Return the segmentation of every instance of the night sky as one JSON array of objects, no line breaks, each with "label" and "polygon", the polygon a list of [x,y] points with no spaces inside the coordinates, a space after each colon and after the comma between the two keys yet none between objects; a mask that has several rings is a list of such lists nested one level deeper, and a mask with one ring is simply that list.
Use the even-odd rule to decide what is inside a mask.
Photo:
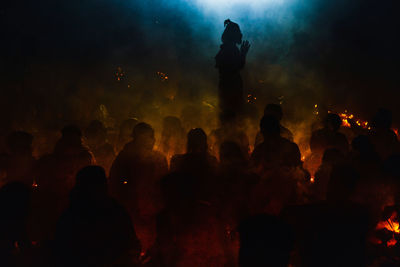
[{"label": "night sky", "polygon": [[[130,103],[156,99],[158,104],[166,102],[171,92],[179,103],[193,103],[207,99],[215,100],[217,85],[217,72],[214,66],[214,57],[219,48],[224,19],[228,18],[240,24],[244,36],[252,45],[243,75],[246,89],[258,95],[261,103],[277,101],[283,95],[287,105],[312,107],[315,102],[337,110],[350,109],[368,118],[379,107],[384,106],[394,110],[395,122],[400,119],[399,96],[399,20],[397,14],[400,6],[399,1],[350,0],[290,0],[258,6],[241,5],[226,9],[215,6],[206,8],[191,1],[133,0],[90,0],[54,1],[44,0],[39,1],[8,1],[0,6],[1,34],[1,118],[10,127],[31,123],[47,121],[46,127],[56,126],[48,121],[59,120],[60,124],[71,121],[90,119],[100,103],[104,104],[112,116],[117,118],[129,115],[125,109]],[[168,74],[168,85],[159,78],[158,71]],[[123,71],[122,81],[117,81],[116,74],[119,70]]]}]

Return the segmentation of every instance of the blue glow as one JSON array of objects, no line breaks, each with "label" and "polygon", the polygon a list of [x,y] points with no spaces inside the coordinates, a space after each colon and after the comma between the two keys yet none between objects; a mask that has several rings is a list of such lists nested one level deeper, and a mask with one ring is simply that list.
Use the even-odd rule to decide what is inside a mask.
[{"label": "blue glow", "polygon": [[208,12],[215,13],[234,13],[237,11],[241,11],[245,10],[253,12],[258,13],[262,12],[269,8],[279,6],[290,0],[186,0],[187,2],[191,2],[204,10]]}]

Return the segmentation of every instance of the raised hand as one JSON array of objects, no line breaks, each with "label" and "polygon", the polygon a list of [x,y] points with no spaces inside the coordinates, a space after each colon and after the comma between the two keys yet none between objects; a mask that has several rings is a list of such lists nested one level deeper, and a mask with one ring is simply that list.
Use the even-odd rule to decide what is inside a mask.
[{"label": "raised hand", "polygon": [[246,40],[242,42],[240,50],[243,55],[246,55],[249,50],[250,46],[250,45],[249,41]]}]

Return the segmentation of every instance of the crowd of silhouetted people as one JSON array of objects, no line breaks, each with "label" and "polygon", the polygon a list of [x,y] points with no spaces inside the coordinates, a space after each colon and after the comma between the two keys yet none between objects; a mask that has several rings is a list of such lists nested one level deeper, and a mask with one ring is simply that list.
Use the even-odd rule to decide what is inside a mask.
[{"label": "crowd of silhouetted people", "polygon": [[[178,117],[168,116],[163,119],[161,137],[155,149],[155,132],[151,125],[132,118],[121,123],[118,137],[109,143],[107,128],[99,121],[93,121],[84,130],[72,125],[64,127],[52,153],[35,158],[32,153],[33,135],[17,130],[5,138],[6,148],[0,159],[1,188],[0,193],[0,266],[233,266],[248,267],[271,266],[399,266],[400,250],[396,244],[399,232],[387,230],[377,231],[375,225],[390,218],[393,225],[400,198],[400,148],[397,136],[391,128],[392,114],[389,110],[379,109],[372,121],[370,130],[352,124],[351,135],[342,133],[340,116],[332,113],[323,114],[320,126],[312,132],[309,143],[312,154],[304,158],[293,138],[293,133],[281,124],[283,113],[280,105],[268,104],[260,121],[259,130],[253,142],[249,140],[248,133],[233,120],[227,120],[217,129],[208,134],[201,128],[190,129],[187,134]],[[316,166],[315,171],[306,168],[307,163]]]}]

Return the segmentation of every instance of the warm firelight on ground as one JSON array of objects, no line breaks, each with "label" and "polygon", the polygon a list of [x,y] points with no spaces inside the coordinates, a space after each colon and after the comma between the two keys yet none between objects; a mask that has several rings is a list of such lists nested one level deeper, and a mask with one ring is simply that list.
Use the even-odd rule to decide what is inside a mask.
[{"label": "warm firelight on ground", "polygon": [[391,216],[390,218],[385,221],[383,221],[379,222],[376,228],[376,230],[380,230],[385,229],[393,233],[393,238],[388,241],[387,242],[387,246],[390,247],[395,246],[397,243],[397,241],[395,237],[395,234],[400,234],[400,225],[398,221],[396,220],[397,216],[397,212],[394,212]]}]

